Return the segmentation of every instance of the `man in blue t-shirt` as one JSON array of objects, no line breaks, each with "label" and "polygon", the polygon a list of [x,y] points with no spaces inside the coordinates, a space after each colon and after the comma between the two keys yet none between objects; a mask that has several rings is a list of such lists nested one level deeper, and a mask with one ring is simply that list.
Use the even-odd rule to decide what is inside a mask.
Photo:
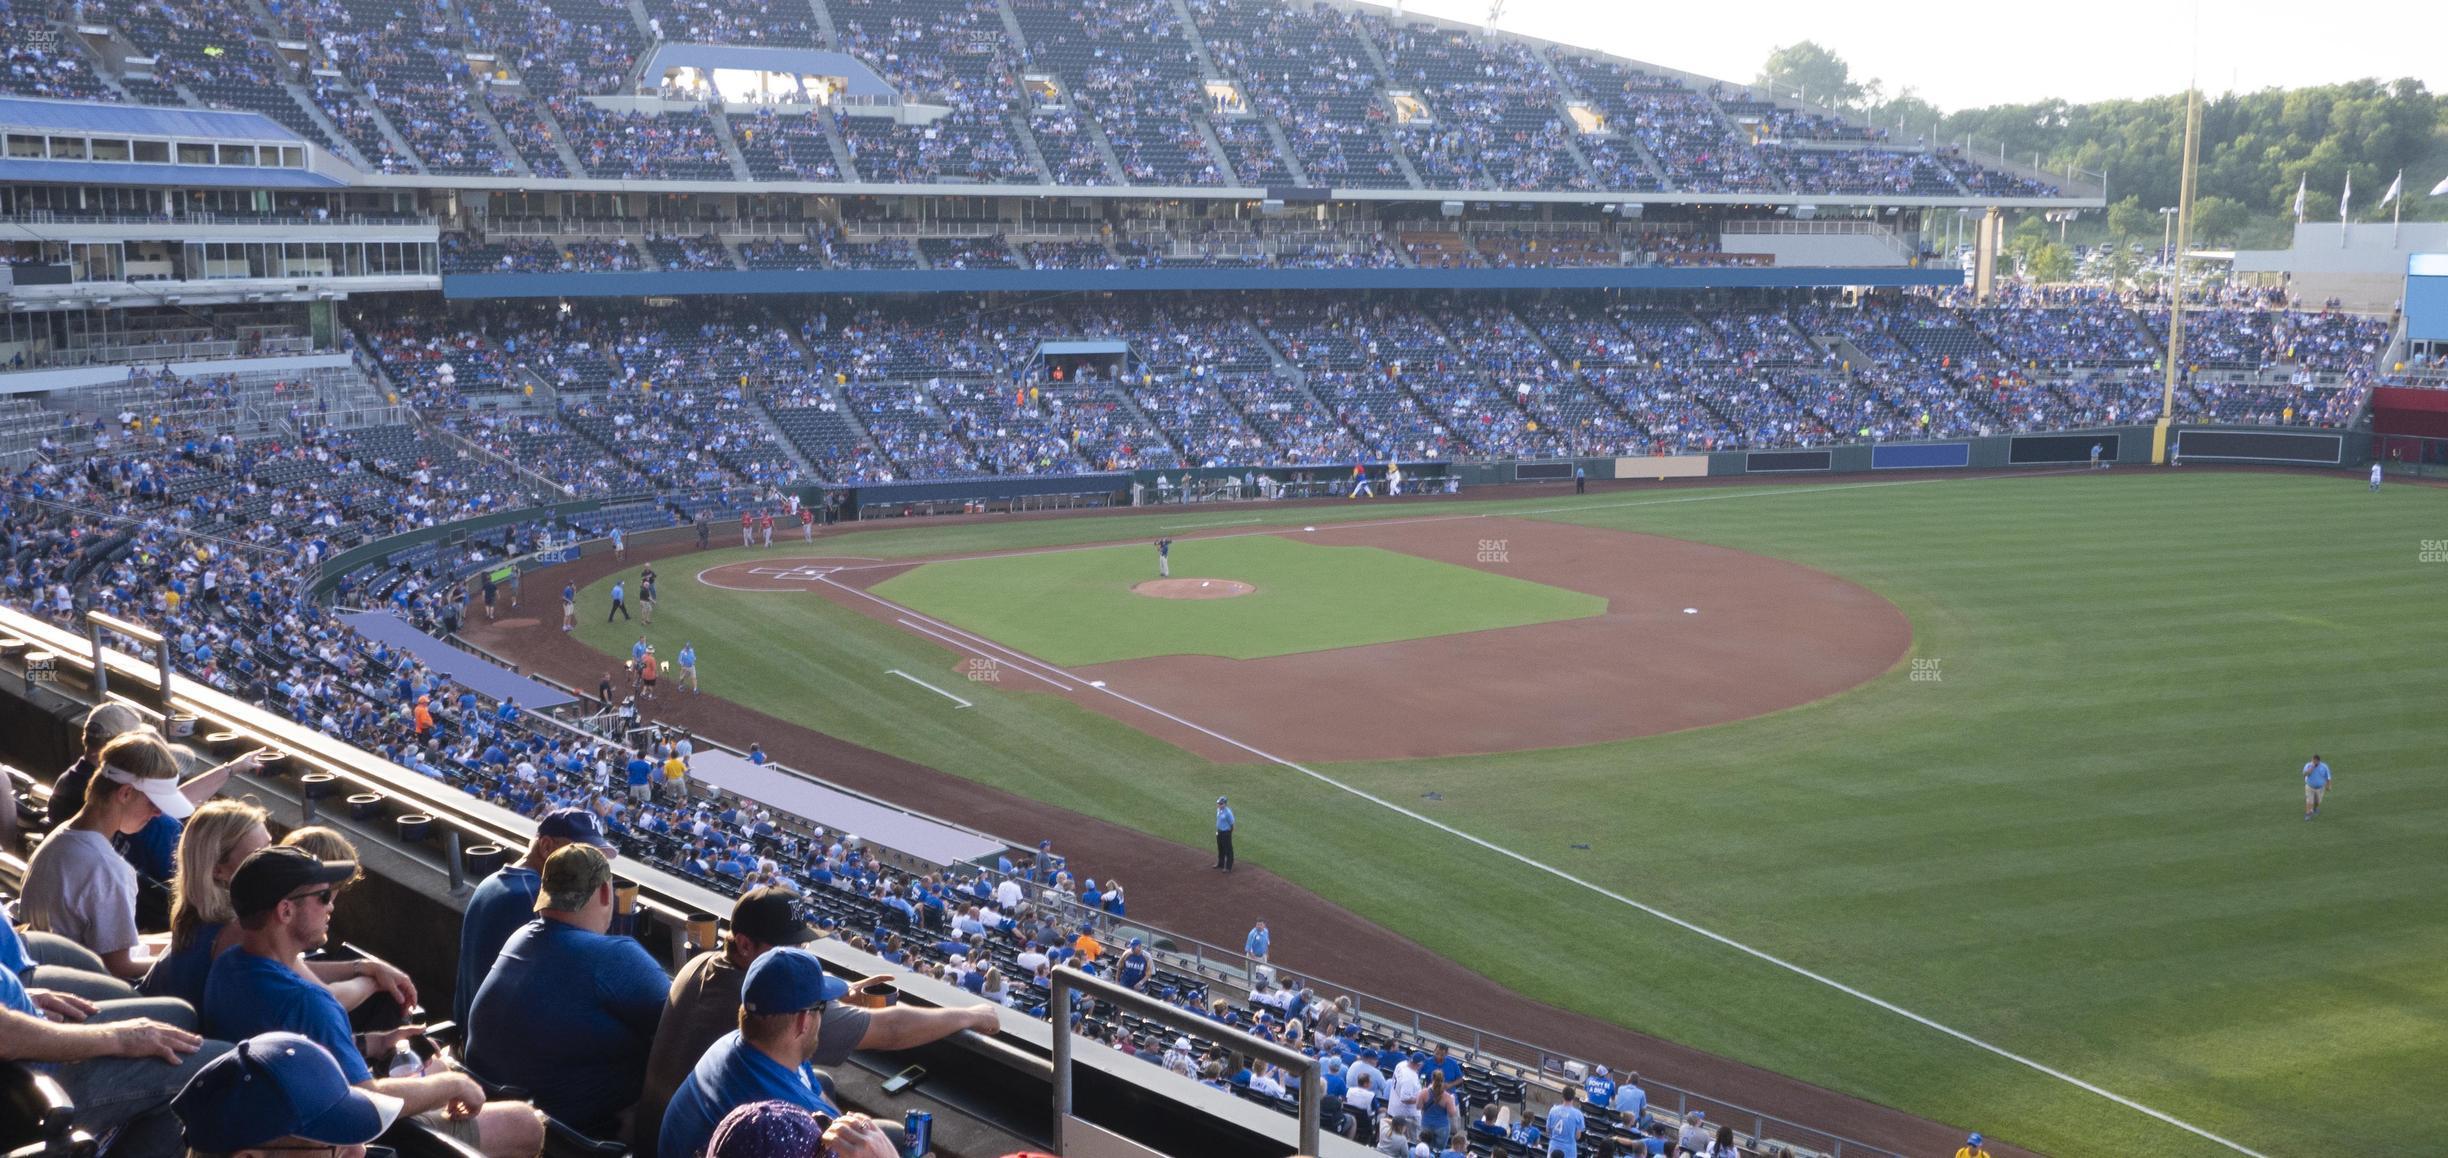
[{"label": "man in blue t-shirt", "polygon": [[1581,1090],[1568,1087],[1564,1092],[1564,1099],[1551,1109],[1546,1119],[1545,1131],[1549,1158],[1577,1158],[1578,1139],[1586,1129],[1586,1120],[1579,1106]]},{"label": "man in blue t-shirt", "polygon": [[413,1025],[353,1036],[346,1011],[328,988],[303,976],[292,964],[327,941],[337,889],[358,872],[354,862],[318,860],[297,847],[271,846],[248,856],[230,881],[232,908],[242,929],[240,943],[214,960],[200,1014],[212,1036],[232,1041],[272,1032],[296,1033],[329,1051],[352,1085],[399,1099],[408,1113],[495,1158],[534,1158],[544,1142],[543,1121],[531,1105],[515,1102],[488,1102],[481,1088],[463,1073],[445,1072],[427,1076],[374,1077],[365,1057],[387,1056],[424,1027]]},{"label": "man in blue t-shirt", "polygon": [[1627,1074],[1624,1080],[1615,1089],[1610,1108],[1618,1115],[1625,1128],[1637,1131],[1647,1123],[1647,1096],[1640,1083],[1640,1076],[1636,1071]]},{"label": "man in blue t-shirt", "polygon": [[574,842],[593,845],[610,856],[616,853],[593,813],[583,808],[562,808],[547,813],[538,821],[536,838],[521,861],[505,866],[477,885],[463,916],[453,1013],[460,1026],[469,1025],[475,997],[505,943],[532,918],[540,888],[540,870],[552,853]]},{"label": "man in blue t-shirt", "polygon": [[468,1027],[467,1064],[489,1082],[525,1088],[545,1112],[593,1137],[612,1137],[615,1113],[636,1101],[670,979],[636,939],[606,935],[614,913],[613,876],[608,857],[589,843],[571,843],[552,853],[542,870],[536,917],[511,937],[478,992]]}]

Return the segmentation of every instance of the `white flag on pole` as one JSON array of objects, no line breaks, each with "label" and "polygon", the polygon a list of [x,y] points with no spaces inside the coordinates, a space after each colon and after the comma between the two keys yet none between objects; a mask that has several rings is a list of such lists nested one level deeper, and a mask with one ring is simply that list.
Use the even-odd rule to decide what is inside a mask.
[{"label": "white flag on pole", "polygon": [[2430,196],[2448,196],[2448,178],[2445,178],[2430,191]]},{"label": "white flag on pole", "polygon": [[2379,203],[2379,207],[2385,207],[2398,198],[2402,191],[2403,173],[2401,169]]},{"label": "white flag on pole", "polygon": [[2299,225],[2304,223],[2307,207],[2308,173],[2299,177],[2299,188],[2294,203],[2294,212]]},{"label": "white flag on pole", "polygon": [[2341,196],[2341,204],[2340,217],[2342,226],[2350,221],[2351,183],[2351,171],[2345,177],[2344,189]]}]

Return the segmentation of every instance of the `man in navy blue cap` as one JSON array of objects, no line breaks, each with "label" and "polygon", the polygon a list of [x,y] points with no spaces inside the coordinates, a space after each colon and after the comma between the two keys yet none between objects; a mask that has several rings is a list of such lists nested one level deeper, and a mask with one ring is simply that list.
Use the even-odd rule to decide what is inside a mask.
[{"label": "man in navy blue cap", "polygon": [[911,1048],[967,1029],[993,1034],[1001,1025],[995,1005],[931,1009],[897,1006],[871,1012],[856,1036],[828,1031],[834,1021],[825,1006],[851,991],[849,983],[826,974],[818,957],[803,948],[781,947],[765,952],[749,965],[741,983],[740,1026],[710,1047],[666,1105],[656,1153],[667,1158],[689,1158],[704,1148],[717,1122],[734,1107],[758,1100],[783,1100],[829,1117],[838,1116],[827,1081],[816,1071],[816,1064],[837,1065],[854,1049],[891,1050]]},{"label": "man in navy blue cap", "polygon": [[399,1099],[352,1086],[334,1058],[315,1042],[294,1033],[274,1032],[240,1041],[232,1050],[203,1067],[170,1104],[182,1124],[191,1154],[237,1156],[330,1147],[338,1158],[360,1158],[369,1144],[398,1118],[404,1106]]},{"label": "man in navy blue cap", "polygon": [[462,1026],[470,1025],[476,995],[509,938],[532,919],[541,885],[540,871],[552,853],[575,842],[593,845],[610,857],[618,854],[592,812],[581,808],[562,808],[545,813],[537,822],[537,834],[522,860],[502,868],[478,883],[464,912],[452,1016]]}]

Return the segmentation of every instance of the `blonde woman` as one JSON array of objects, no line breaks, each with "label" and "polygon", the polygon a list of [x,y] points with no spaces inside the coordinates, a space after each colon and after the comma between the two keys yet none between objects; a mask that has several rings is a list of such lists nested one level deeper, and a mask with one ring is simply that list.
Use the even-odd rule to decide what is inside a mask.
[{"label": "blonde woman", "polygon": [[[302,953],[289,962],[292,970],[330,990],[344,1009],[353,1010],[378,993],[387,993],[398,1003],[403,1013],[418,1003],[414,982],[402,971],[384,962],[363,959],[307,962]],[[319,860],[360,864],[357,847],[338,831],[320,825],[295,828],[278,842],[283,845],[301,848]],[[363,878],[362,868],[354,876],[334,887],[341,891]]]},{"label": "blonde woman", "polygon": [[239,940],[228,889],[228,880],[245,857],[272,843],[266,810],[249,802],[218,800],[203,804],[187,821],[178,847],[178,875],[173,884],[171,941],[167,952],[155,962],[138,989],[147,996],[176,998],[199,1005],[213,958]]}]

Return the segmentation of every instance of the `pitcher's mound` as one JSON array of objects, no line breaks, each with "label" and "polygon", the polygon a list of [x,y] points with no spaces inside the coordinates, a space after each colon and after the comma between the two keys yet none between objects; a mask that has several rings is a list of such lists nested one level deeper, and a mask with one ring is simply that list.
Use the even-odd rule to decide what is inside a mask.
[{"label": "pitcher's mound", "polygon": [[1135,594],[1164,599],[1198,600],[1231,598],[1252,593],[1257,589],[1252,585],[1241,581],[1225,579],[1203,579],[1182,577],[1154,579],[1142,582],[1131,588]]}]

